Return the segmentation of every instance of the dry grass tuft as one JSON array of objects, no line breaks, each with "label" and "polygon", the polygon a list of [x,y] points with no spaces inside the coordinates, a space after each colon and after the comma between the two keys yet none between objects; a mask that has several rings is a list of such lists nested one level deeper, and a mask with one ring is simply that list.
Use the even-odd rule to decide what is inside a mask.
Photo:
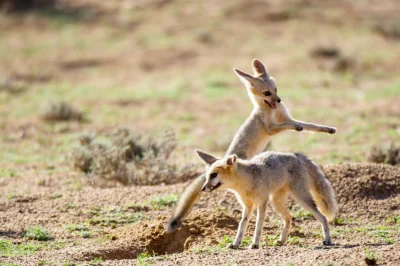
[{"label": "dry grass tuft", "polygon": [[392,165],[400,165],[400,147],[396,147],[393,142],[389,147],[380,147],[374,146],[371,150],[368,158],[370,162],[379,163],[384,163]]},{"label": "dry grass tuft", "polygon": [[398,40],[400,39],[400,19],[396,18],[396,19],[385,21],[383,21],[379,23],[375,26],[375,30],[379,33],[385,37],[389,39]]},{"label": "dry grass tuft", "polygon": [[171,157],[176,148],[176,142],[174,134],[168,131],[161,140],[156,140],[152,138],[145,138],[141,136],[133,136],[129,130],[123,128],[118,130],[113,134],[107,138],[105,142],[96,141],[96,137],[92,135],[85,135],[80,138],[80,145],[72,151],[71,155],[74,168],[78,169],[91,177],[93,182],[99,182],[103,185],[114,185],[118,183],[125,185],[144,185],[169,184],[183,182],[193,177],[198,174],[193,165],[178,166]]},{"label": "dry grass tuft", "polygon": [[51,121],[64,121],[73,120],[82,121],[84,118],[83,114],[79,111],[72,107],[70,104],[63,101],[59,101],[61,102],[51,102],[47,103],[41,115],[41,116],[44,120]]}]

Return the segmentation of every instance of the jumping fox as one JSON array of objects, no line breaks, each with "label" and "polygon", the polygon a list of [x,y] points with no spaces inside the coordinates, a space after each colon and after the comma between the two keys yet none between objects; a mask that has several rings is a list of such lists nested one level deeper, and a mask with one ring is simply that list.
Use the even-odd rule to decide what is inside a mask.
[{"label": "jumping fox", "polygon": [[[244,159],[251,158],[264,150],[269,141],[271,136],[287,130],[324,132],[330,134],[337,132],[335,128],[299,121],[292,118],[277,93],[277,87],[273,78],[270,76],[265,67],[259,60],[254,59],[252,65],[254,75],[247,74],[237,69],[233,69],[243,83],[244,83],[254,108],[250,115],[235,135],[225,155],[235,154],[240,158]],[[167,232],[172,232],[179,228],[182,221],[189,213],[199,197],[206,178],[203,173],[193,181],[186,189],[182,195],[172,216],[167,225]]]},{"label": "jumping fox", "polygon": [[220,159],[198,150],[197,154],[206,165],[206,180],[202,190],[209,191],[225,188],[233,191],[243,208],[242,217],[235,240],[229,247],[237,249],[240,245],[246,230],[248,222],[255,206],[257,210],[256,226],[253,240],[249,248],[254,249],[259,248],[262,226],[268,201],[270,200],[273,207],[283,220],[283,227],[278,244],[285,244],[291,224],[292,217],[285,206],[288,196],[292,197],[306,209],[312,213],[315,218],[321,222],[324,238],[323,245],[331,245],[331,239],[327,219],[332,220],[338,210],[334,192],[330,183],[323,173],[319,166],[302,154],[296,153],[264,152],[248,160],[238,159],[236,154],[230,155]]}]

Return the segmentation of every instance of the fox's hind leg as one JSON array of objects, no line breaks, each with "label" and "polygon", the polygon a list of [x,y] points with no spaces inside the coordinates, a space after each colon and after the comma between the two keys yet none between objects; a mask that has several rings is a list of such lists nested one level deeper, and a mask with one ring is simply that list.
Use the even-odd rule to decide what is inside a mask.
[{"label": "fox's hind leg", "polygon": [[332,245],[331,240],[328,223],[326,218],[317,208],[317,206],[311,195],[308,191],[292,191],[293,193],[292,197],[293,196],[297,202],[298,202],[307,210],[311,212],[316,219],[320,221],[322,226],[324,237],[323,245]]},{"label": "fox's hind leg", "polygon": [[292,217],[289,211],[287,210],[286,205],[287,200],[288,196],[288,191],[286,188],[282,188],[274,193],[271,198],[272,207],[273,207],[276,212],[280,215],[283,220],[283,226],[279,241],[278,240],[276,244],[283,245],[286,243],[291,225],[292,219]]}]

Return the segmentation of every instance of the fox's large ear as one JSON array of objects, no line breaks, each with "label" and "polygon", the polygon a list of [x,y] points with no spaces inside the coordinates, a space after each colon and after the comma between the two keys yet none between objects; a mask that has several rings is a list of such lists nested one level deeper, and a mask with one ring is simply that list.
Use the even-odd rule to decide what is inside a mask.
[{"label": "fox's large ear", "polygon": [[253,69],[254,75],[259,77],[263,76],[265,77],[269,76],[268,72],[267,72],[266,68],[260,60],[254,59],[252,63],[252,67]]},{"label": "fox's large ear", "polygon": [[218,160],[218,159],[211,155],[204,152],[200,150],[196,150],[198,149],[195,150],[199,158],[208,166],[212,164],[216,161]]},{"label": "fox's large ear", "polygon": [[234,71],[239,78],[246,86],[246,87],[250,87],[252,86],[252,82],[254,78],[254,77],[235,68],[234,67]]},{"label": "fox's large ear", "polygon": [[229,156],[226,160],[226,165],[228,166],[232,166],[236,164],[237,160],[237,155],[236,154]]}]

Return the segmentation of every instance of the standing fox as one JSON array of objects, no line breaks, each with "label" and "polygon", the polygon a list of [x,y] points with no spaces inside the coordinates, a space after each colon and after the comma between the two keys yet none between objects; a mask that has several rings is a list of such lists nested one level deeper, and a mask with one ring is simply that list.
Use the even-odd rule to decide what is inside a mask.
[{"label": "standing fox", "polygon": [[324,236],[323,245],[332,245],[331,241],[327,219],[333,220],[338,210],[333,189],[330,183],[326,178],[319,166],[302,154],[296,153],[264,152],[248,160],[238,159],[237,155],[231,155],[218,159],[206,153],[196,150],[197,154],[206,165],[206,181],[202,189],[204,191],[212,191],[218,188],[226,188],[232,190],[235,194],[243,208],[242,217],[235,240],[229,247],[237,249],[240,245],[246,230],[248,222],[255,206],[257,210],[257,218],[253,241],[249,248],[254,249],[259,248],[259,243],[268,200],[270,200],[274,209],[282,218],[284,224],[278,244],[285,244],[291,224],[292,217],[285,206],[289,194],[306,209],[312,213],[315,218],[321,222]]},{"label": "standing fox", "polygon": [[[264,65],[258,60],[254,59],[252,64],[254,76],[245,73],[237,69],[233,69],[240,79],[245,85],[254,107],[253,111],[241,127],[234,137],[225,155],[235,154],[240,158],[245,159],[250,158],[263,151],[268,143],[271,136],[287,130],[324,132],[330,134],[337,132],[335,128],[298,121],[292,118],[277,93],[277,87],[273,79],[268,73]],[[186,189],[182,195],[172,216],[167,225],[167,232],[172,232],[178,229],[184,218],[188,215],[194,204],[200,196],[201,190],[206,179],[204,174],[195,179]]]}]

